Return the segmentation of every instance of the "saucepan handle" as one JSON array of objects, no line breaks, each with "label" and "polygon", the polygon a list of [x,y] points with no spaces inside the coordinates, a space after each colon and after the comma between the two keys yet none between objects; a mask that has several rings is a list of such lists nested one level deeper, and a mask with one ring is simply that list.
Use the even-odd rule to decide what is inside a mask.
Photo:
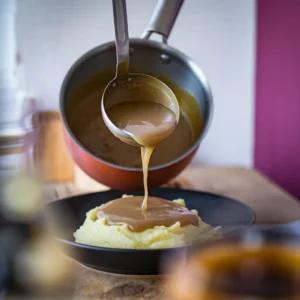
[{"label": "saucepan handle", "polygon": [[167,43],[168,38],[172,29],[184,0],[159,0],[156,6],[151,19],[149,23],[148,27],[143,34],[141,38],[149,39],[153,32],[162,35],[163,43]]}]

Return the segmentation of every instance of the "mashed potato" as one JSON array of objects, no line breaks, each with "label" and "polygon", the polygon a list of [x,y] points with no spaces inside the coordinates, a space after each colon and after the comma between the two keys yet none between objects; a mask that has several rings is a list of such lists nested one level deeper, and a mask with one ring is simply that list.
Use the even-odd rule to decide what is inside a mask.
[{"label": "mashed potato", "polygon": [[[134,249],[147,249],[170,248],[185,246],[197,241],[213,240],[221,236],[221,228],[219,227],[214,228],[199,219],[199,226],[188,225],[188,226],[181,227],[179,222],[177,222],[171,226],[158,226],[139,232],[132,231],[126,224],[122,225],[108,225],[105,219],[97,219],[97,211],[101,206],[93,209],[87,212],[84,224],[74,233],[75,241],[82,244],[104,247]],[[186,206],[184,199],[178,199],[173,201],[183,206]],[[196,210],[190,210],[197,215],[199,214]],[[127,195],[122,196],[127,198]]]}]

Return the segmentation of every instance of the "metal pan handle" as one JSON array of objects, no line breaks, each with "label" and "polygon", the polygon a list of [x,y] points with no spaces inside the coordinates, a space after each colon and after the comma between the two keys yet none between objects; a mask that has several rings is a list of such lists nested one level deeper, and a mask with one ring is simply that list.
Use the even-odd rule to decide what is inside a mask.
[{"label": "metal pan handle", "polygon": [[184,0],[159,0],[155,8],[147,29],[145,31],[142,36],[142,38],[149,39],[153,32],[162,35],[163,43],[166,43],[177,17]]}]

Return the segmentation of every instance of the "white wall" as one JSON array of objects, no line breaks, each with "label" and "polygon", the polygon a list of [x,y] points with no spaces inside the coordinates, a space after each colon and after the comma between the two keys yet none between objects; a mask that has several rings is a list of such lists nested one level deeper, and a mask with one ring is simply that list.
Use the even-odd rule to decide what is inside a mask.
[{"label": "white wall", "polygon": [[[210,129],[194,161],[195,163],[252,166],[253,140],[253,78],[255,54],[254,48],[255,34],[255,0],[185,0],[180,15],[168,43],[183,51],[195,61],[203,70],[208,78],[213,91],[215,106],[214,118]],[[17,34],[19,48],[23,56],[25,64],[27,87],[38,96],[40,109],[57,109],[59,91],[62,80],[68,69],[77,58],[89,49],[114,38],[113,22],[112,17],[111,0],[18,0]],[[157,0],[127,0],[130,36],[139,37],[146,27]]]}]

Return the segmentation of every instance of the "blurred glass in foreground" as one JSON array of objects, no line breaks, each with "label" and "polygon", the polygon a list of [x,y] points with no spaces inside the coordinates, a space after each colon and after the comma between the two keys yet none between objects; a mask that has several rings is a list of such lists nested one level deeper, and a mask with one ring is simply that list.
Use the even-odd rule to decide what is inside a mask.
[{"label": "blurred glass in foreground", "polygon": [[166,282],[168,294],[172,300],[259,300],[267,299],[290,300],[300,299],[300,235],[282,230],[278,227],[256,227],[246,230],[214,243],[196,246],[190,253],[186,253],[185,259],[179,258],[176,264],[173,260],[169,270],[173,275],[169,276]]},{"label": "blurred glass in foreground", "polygon": [[8,299],[17,297],[23,299],[31,299],[37,297],[68,297],[72,290],[73,266],[70,260],[63,255],[62,251],[67,252],[59,246],[53,237],[55,234],[44,215],[44,207],[45,201],[40,184],[35,178],[24,174],[22,174],[6,181],[1,190],[2,195],[0,205],[0,287],[1,291]]},{"label": "blurred glass in foreground", "polygon": [[11,299],[45,299],[45,297],[68,299],[69,291],[66,287],[66,282],[72,279],[72,264],[61,254],[61,250],[53,238],[52,226],[45,215],[44,208],[46,203],[42,184],[37,179],[36,166],[32,164],[36,132],[39,128],[32,128],[32,118],[36,110],[36,104],[34,99],[29,93],[25,91],[22,82],[22,59],[21,54],[17,54],[17,47],[15,25],[17,0],[0,0],[0,139],[0,284],[0,297]]}]

